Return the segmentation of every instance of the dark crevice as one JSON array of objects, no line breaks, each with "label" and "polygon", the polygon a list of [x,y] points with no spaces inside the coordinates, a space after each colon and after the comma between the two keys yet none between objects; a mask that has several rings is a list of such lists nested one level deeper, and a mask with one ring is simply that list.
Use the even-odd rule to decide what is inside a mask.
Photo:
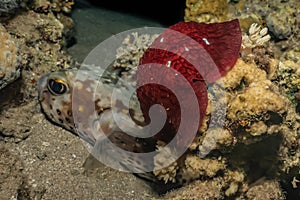
[{"label": "dark crevice", "polygon": [[[176,0],[178,1],[170,0],[163,0],[165,1],[157,0],[147,1],[135,0],[127,1],[125,0],[107,1],[89,0],[88,2],[93,6],[95,6],[119,12],[126,14],[134,15],[155,20],[163,24],[168,26],[183,20],[184,14],[185,4],[185,0]],[[78,1],[81,3],[77,3],[77,7],[86,7],[89,5],[85,2]],[[75,7],[76,10],[76,4]]]}]

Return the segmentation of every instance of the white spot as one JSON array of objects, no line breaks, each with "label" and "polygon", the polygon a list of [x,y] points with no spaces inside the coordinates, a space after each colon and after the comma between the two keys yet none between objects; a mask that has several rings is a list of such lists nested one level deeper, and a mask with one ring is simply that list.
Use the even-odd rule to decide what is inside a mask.
[{"label": "white spot", "polygon": [[185,47],[185,51],[189,51],[189,48]]},{"label": "white spot", "polygon": [[50,147],[50,143],[48,142],[42,142],[42,146],[48,147],[49,145]]},{"label": "white spot", "polygon": [[175,76],[178,76],[178,73],[175,73]]},{"label": "white spot", "polygon": [[170,60],[168,61],[166,66],[169,67],[171,66],[171,61]]},{"label": "white spot", "polygon": [[91,88],[89,87],[88,87],[85,89],[89,92],[91,92]]},{"label": "white spot", "polygon": [[202,40],[204,41],[206,45],[210,45],[210,44],[207,38],[203,38]]},{"label": "white spot", "polygon": [[164,40],[164,38],[161,38],[160,40],[161,44]]}]

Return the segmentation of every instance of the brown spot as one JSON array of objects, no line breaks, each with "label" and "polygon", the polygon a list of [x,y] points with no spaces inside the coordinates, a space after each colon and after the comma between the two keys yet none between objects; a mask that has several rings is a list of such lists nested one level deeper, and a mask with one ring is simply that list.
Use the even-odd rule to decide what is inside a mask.
[{"label": "brown spot", "polygon": [[67,117],[65,119],[67,123],[71,123],[70,119]]},{"label": "brown spot", "polygon": [[294,95],[296,96],[296,100],[299,101],[300,101],[300,91],[299,91]]},{"label": "brown spot", "polygon": [[54,109],[53,108],[53,107],[50,103],[49,106],[50,110]]},{"label": "brown spot", "polygon": [[58,115],[61,115],[61,112],[58,108],[56,111]]},{"label": "brown spot", "polygon": [[102,100],[98,99],[96,100],[95,101],[95,108],[97,111],[101,111],[103,109],[97,104]]}]

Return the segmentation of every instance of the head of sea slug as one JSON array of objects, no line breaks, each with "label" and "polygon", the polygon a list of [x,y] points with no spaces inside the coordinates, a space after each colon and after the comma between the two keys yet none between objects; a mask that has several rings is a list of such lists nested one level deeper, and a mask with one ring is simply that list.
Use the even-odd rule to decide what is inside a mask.
[{"label": "head of sea slug", "polygon": [[53,122],[67,129],[67,130],[74,131],[75,125],[74,127],[74,122],[72,112],[72,94],[74,79],[77,70],[76,69],[72,70],[65,70],[51,73],[47,74],[40,78],[37,84],[38,90],[38,98],[41,105],[43,111],[48,118]]}]

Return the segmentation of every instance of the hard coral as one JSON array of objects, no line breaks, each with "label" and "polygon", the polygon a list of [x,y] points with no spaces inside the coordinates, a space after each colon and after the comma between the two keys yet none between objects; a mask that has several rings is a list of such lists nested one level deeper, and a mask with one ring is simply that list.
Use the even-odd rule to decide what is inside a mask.
[{"label": "hard coral", "polygon": [[225,0],[218,0],[214,1],[208,0],[187,0],[186,2],[185,17],[185,21],[206,22],[216,22],[223,21],[227,19],[226,15],[227,15],[228,8],[227,1]]},{"label": "hard coral", "polygon": [[274,82],[276,82],[285,93],[290,100],[294,103],[298,102],[297,98],[297,94],[300,90],[300,63],[295,63],[291,61],[287,60],[279,63],[279,68],[275,78],[274,77]]},{"label": "hard coral", "polygon": [[282,190],[281,189],[279,184],[278,181],[274,180],[267,180],[267,181],[255,184],[246,192],[246,195],[238,199],[246,199],[244,198],[256,200],[263,199],[273,199],[282,200],[286,199]]},{"label": "hard coral", "polygon": [[53,12],[57,14],[62,13],[70,13],[71,11],[72,5],[74,4],[74,0],[37,0],[33,2],[33,9],[38,12],[47,13],[51,10]]},{"label": "hard coral", "polygon": [[221,161],[219,161],[215,159],[211,159],[207,158],[203,159],[195,155],[188,155],[185,160],[185,165],[181,169],[181,174],[184,180],[188,182],[192,180],[197,179],[201,177],[208,177],[212,178],[212,177],[216,176],[217,172],[222,171],[226,168],[226,165]]},{"label": "hard coral", "polygon": [[66,51],[64,49],[63,26],[61,22],[55,17],[53,13],[43,14],[37,13],[33,11],[29,11],[20,13],[6,23],[5,26],[8,32],[13,36],[15,41],[19,44],[20,65],[22,65],[22,78],[25,84],[22,93],[24,95],[24,99],[34,96],[36,92],[35,83],[39,75],[50,71],[54,71],[59,69],[68,67],[72,61],[71,57],[66,55]]},{"label": "hard coral", "polygon": [[152,35],[144,34],[140,34],[137,32],[135,32],[130,35],[127,36],[122,43],[122,46],[117,49],[116,60],[114,63],[114,68],[121,69],[124,71],[132,70],[132,69],[137,67],[139,63],[140,58],[141,58],[146,50],[153,42],[158,36],[157,34]]},{"label": "hard coral", "polygon": [[278,90],[278,88],[276,92],[276,87],[273,86],[271,82],[266,80],[267,81],[254,82],[249,85],[242,94],[239,94],[234,97],[229,105],[227,117],[231,120],[240,120],[248,118],[251,116],[256,116],[264,114],[267,112],[275,112],[281,114],[285,112],[286,102],[285,104],[285,99],[281,97],[281,95]]}]

